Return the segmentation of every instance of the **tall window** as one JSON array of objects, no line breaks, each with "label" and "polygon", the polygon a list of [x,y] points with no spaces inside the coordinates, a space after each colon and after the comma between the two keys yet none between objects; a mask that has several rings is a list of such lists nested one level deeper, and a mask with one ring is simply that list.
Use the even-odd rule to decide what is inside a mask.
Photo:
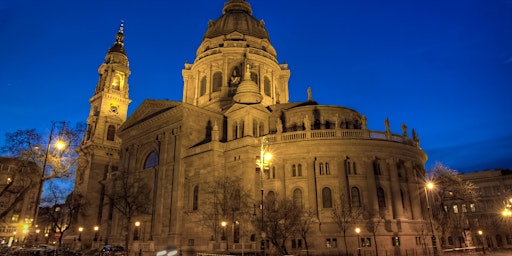
[{"label": "tall window", "polygon": [[326,162],[325,165],[325,173],[326,175],[330,175],[329,163]]},{"label": "tall window", "polygon": [[332,208],[332,200],[331,189],[326,187],[322,189],[322,198],[323,208]]},{"label": "tall window", "polygon": [[232,126],[232,130],[233,134],[231,135],[233,135],[233,139],[237,139],[238,137],[238,126],[237,122],[234,122]]},{"label": "tall window", "polygon": [[296,177],[297,175],[296,165],[294,163],[292,166],[292,177]]},{"label": "tall window", "polygon": [[303,207],[302,196],[302,191],[299,189],[295,189],[293,193],[293,201],[294,205],[301,208]]},{"label": "tall window", "polygon": [[320,175],[323,175],[324,173],[324,167],[323,163],[320,163],[319,165],[319,169]]},{"label": "tall window", "polygon": [[206,93],[206,85],[207,81],[206,80],[206,76],[203,76],[200,83],[200,96],[204,96]]},{"label": "tall window", "polygon": [[154,168],[154,167],[158,166],[158,156],[156,152],[154,151],[152,151],[146,158],[144,165],[144,169]]},{"label": "tall window", "polygon": [[358,188],[356,187],[352,187],[351,190],[351,206],[354,207],[361,207],[360,192]]},{"label": "tall window", "polygon": [[271,94],[271,83],[269,78],[267,77],[265,77],[264,80],[264,94],[268,96],[272,95]]},{"label": "tall window", "polygon": [[222,73],[220,72],[215,72],[213,76],[213,83],[212,92],[217,92],[221,90],[222,82]]},{"label": "tall window", "polygon": [[253,119],[253,135],[254,137],[258,137],[260,136],[258,130],[258,123],[256,119]]},{"label": "tall window", "polygon": [[116,129],[114,125],[110,125],[108,126],[107,135],[107,140],[110,141],[114,141],[115,139],[115,137]]},{"label": "tall window", "polygon": [[303,165],[299,164],[297,166],[298,171],[297,169],[298,173],[296,174],[299,176],[302,176],[302,166]]},{"label": "tall window", "polygon": [[379,187],[377,190],[377,194],[378,204],[379,208],[385,208],[386,206],[385,194],[383,188]]},{"label": "tall window", "polygon": [[373,162],[373,166],[375,176],[376,175],[381,175],[381,173],[380,164],[378,159],[375,159]]},{"label": "tall window", "polygon": [[194,188],[193,195],[193,205],[192,209],[194,210],[198,210],[198,201],[199,187],[197,184]]},{"label": "tall window", "polygon": [[345,171],[347,175],[353,174],[351,172],[351,163],[349,159],[347,158],[345,161]]}]

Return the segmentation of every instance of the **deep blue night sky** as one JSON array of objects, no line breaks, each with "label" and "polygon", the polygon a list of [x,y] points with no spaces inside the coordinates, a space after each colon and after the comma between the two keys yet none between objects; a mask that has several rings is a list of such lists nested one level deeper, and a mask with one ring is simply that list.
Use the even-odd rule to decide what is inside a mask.
[{"label": "deep blue night sky", "polygon": [[[499,168],[512,169],[512,0],[400,0],[380,1],[362,0],[272,1],[252,0],[253,16],[264,21],[280,63],[287,62],[291,71],[290,101],[306,101],[307,87],[311,86],[314,100],[322,104],[346,106],[367,116],[369,129],[384,131],[384,120],[389,117],[392,132],[400,134],[402,122],[419,134],[422,149],[428,154],[427,170],[437,161],[460,172]],[[193,62],[209,20],[220,17],[224,0],[172,1],[163,0],[141,1],[111,1],[9,0],[0,2],[0,109],[4,116],[0,131],[0,146],[4,143],[4,133],[33,128],[43,133],[49,133],[52,121],[85,122],[89,111],[89,99],[93,94],[98,78],[97,70],[113,42],[121,20],[125,22],[125,44],[132,72],[129,79],[131,104],[130,114],[146,99],[165,99],[181,101],[183,82],[181,71],[186,61]]]}]

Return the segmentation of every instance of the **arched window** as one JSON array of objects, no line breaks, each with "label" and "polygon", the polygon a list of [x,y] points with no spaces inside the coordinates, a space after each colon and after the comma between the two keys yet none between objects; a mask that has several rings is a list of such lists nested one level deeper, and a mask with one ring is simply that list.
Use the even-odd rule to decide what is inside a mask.
[{"label": "arched window", "polygon": [[346,160],[345,161],[345,170],[347,175],[350,175],[351,173],[351,163],[348,159]]},{"label": "arched window", "polygon": [[233,139],[237,139],[238,137],[238,126],[237,122],[234,122],[232,126],[232,131]]},{"label": "arched window", "polygon": [[203,76],[200,83],[200,96],[204,96],[206,93],[206,85],[207,81],[205,76]]},{"label": "arched window", "polygon": [[296,175],[301,176],[302,176],[302,165],[300,164],[298,164],[298,174]]},{"label": "arched window", "polygon": [[295,189],[293,193],[293,201],[294,205],[301,208],[303,207],[302,196],[302,191],[299,189]]},{"label": "arched window", "polygon": [[258,124],[257,120],[253,119],[253,136],[255,137],[259,137],[258,128]]},{"label": "arched window", "polygon": [[241,120],[240,123],[239,130],[240,128],[239,133],[239,137],[241,138],[245,136],[244,129],[245,131],[244,126],[244,120]]},{"label": "arched window", "polygon": [[217,92],[221,90],[222,82],[222,73],[218,71],[219,72],[215,72],[213,76],[213,83],[212,92]]},{"label": "arched window", "polygon": [[378,159],[375,159],[373,162],[373,166],[374,174],[377,175],[381,175],[381,173],[380,164]]},{"label": "arched window", "polygon": [[199,187],[197,184],[194,188],[193,195],[193,205],[192,210],[198,210],[198,201]]},{"label": "arched window", "polygon": [[292,166],[292,177],[296,177],[297,175],[296,170],[296,166],[294,163]]},{"label": "arched window", "polygon": [[114,141],[115,139],[115,137],[116,129],[114,125],[110,125],[108,126],[107,135],[107,140],[110,141]]},{"label": "arched window", "polygon": [[156,152],[154,151],[152,151],[146,158],[145,162],[144,163],[144,169],[146,169],[153,168],[158,166],[158,156]]},{"label": "arched window", "polygon": [[325,173],[326,175],[330,175],[329,163],[326,162],[325,165]]},{"label": "arched window", "polygon": [[383,188],[379,187],[377,190],[377,194],[378,204],[379,208],[384,208],[386,207],[386,203],[385,196]]},{"label": "arched window", "polygon": [[353,162],[353,172],[356,176],[357,173],[356,164],[356,162]]},{"label": "arched window", "polygon": [[332,208],[332,202],[331,189],[326,187],[322,189],[322,202],[323,208]]},{"label": "arched window", "polygon": [[357,187],[352,187],[351,190],[351,206],[354,207],[361,207],[360,191],[359,190]]},{"label": "arched window", "polygon": [[265,77],[264,80],[264,94],[268,96],[271,96],[271,83],[269,78],[267,77]]},{"label": "arched window", "polygon": [[323,163],[320,163],[319,166],[319,171],[320,175],[323,175],[324,173],[324,167]]},{"label": "arched window", "polygon": [[257,84],[259,87],[259,81],[258,74],[254,72],[251,72],[251,80]]}]

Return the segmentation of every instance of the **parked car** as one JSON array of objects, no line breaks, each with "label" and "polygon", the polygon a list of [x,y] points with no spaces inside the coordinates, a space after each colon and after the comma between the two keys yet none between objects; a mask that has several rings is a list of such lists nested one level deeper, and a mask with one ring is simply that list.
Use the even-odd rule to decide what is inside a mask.
[{"label": "parked car", "polygon": [[101,250],[99,253],[99,256],[128,256],[128,254],[126,250],[121,246],[117,246],[105,245]]}]

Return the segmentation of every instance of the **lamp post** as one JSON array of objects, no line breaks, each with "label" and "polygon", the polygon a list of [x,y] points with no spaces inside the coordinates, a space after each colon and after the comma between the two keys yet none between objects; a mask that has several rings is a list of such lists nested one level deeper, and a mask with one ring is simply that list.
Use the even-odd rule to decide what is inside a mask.
[{"label": "lamp post", "polygon": [[482,230],[478,230],[478,234],[480,238],[479,240],[481,241],[482,249],[484,255],[486,254],[485,249],[485,247],[483,237],[483,232]]},{"label": "lamp post", "polygon": [[355,231],[357,235],[357,244],[358,256],[361,256],[361,252],[360,247],[361,243],[359,233],[360,235],[360,231],[361,231],[359,227],[357,227],[356,226]]},{"label": "lamp post", "polygon": [[437,249],[437,245],[436,238],[434,231],[432,219],[432,213],[430,207],[428,190],[432,190],[434,188],[434,184],[431,182],[427,182],[425,188],[424,186],[426,200],[427,206],[428,214],[432,235],[431,240],[432,238],[432,245],[433,255],[436,256],[438,255]]},{"label": "lamp post", "polygon": [[79,227],[78,229],[79,233],[78,240],[80,243],[81,239],[81,235],[83,231],[83,227]]},{"label": "lamp post", "polygon": [[99,226],[94,226],[94,237],[93,241],[96,242],[97,242],[98,238],[98,236]]},{"label": "lamp post", "polygon": [[[52,126],[44,155],[43,165],[42,167],[40,180],[38,186],[38,192],[36,200],[35,208],[34,213],[34,220],[32,223],[32,227],[37,227],[37,222],[39,211],[39,207],[41,199],[45,175],[45,170],[47,166],[48,156],[50,152],[51,148],[51,145],[53,137],[53,133],[56,127],[56,123],[60,123],[65,124],[64,122],[53,122],[52,120]],[[54,147],[58,150],[63,150],[66,146],[66,145],[62,140],[58,140],[57,142],[56,140]]]},{"label": "lamp post", "polygon": [[263,182],[263,178],[264,170],[269,168],[272,155],[267,149],[268,138],[265,136],[261,137],[260,150],[260,155],[257,157],[256,164],[259,169],[260,179],[261,199],[261,203],[260,207],[261,211],[261,238],[260,245],[261,255],[264,256],[265,254],[265,235],[266,237],[264,226],[264,214],[263,203],[264,195]]},{"label": "lamp post", "polygon": [[134,240],[137,241],[139,240],[139,234],[140,224],[142,224],[138,221],[136,221],[135,224],[134,236]]},{"label": "lamp post", "polygon": [[227,222],[225,221],[223,221],[222,220],[221,225],[223,229],[223,231],[221,239],[226,241],[226,251],[228,251],[228,240],[226,236],[226,232]]}]

